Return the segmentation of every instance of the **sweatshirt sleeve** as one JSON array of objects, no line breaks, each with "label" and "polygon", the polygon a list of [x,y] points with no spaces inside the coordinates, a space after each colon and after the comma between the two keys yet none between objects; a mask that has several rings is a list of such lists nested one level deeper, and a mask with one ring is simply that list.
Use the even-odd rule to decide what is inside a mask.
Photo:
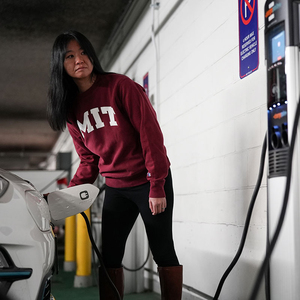
[{"label": "sweatshirt sleeve", "polygon": [[83,142],[81,133],[77,128],[77,126],[71,123],[67,123],[68,130],[73,140],[74,145],[77,153],[80,159],[80,163],[76,172],[69,184],[69,187],[81,184],[88,183],[93,184],[97,178],[99,171],[98,167],[99,157],[88,150],[85,146]]},{"label": "sweatshirt sleeve", "polygon": [[146,168],[148,172],[147,174],[147,178],[150,182],[150,197],[165,197],[164,186],[170,165],[164,144],[163,135],[157,120],[156,114],[144,90],[141,86],[125,76],[120,85],[121,100],[131,122],[134,127],[139,133]]}]

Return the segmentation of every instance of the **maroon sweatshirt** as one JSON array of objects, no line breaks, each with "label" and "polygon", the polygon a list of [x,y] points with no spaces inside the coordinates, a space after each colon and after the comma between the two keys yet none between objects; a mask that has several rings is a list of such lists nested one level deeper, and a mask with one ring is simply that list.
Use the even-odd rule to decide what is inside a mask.
[{"label": "maroon sweatshirt", "polygon": [[78,95],[75,101],[73,111],[69,117],[67,125],[81,162],[69,186],[87,183],[94,183],[99,173],[106,178],[106,184],[111,187],[120,188],[137,186],[150,181],[150,197],[165,197],[164,186],[170,164],[166,154],[162,133],[157,120],[155,112],[143,88],[139,85],[124,75],[110,74],[100,74],[90,89]]}]

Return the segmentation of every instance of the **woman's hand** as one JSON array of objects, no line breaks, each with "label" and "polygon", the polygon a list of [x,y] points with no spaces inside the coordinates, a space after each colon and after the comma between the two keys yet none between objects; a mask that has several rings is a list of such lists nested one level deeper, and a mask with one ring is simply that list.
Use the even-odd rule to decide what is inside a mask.
[{"label": "woman's hand", "polygon": [[164,212],[165,209],[167,205],[165,196],[164,198],[151,198],[150,196],[149,201],[149,206],[153,216],[154,215]]}]

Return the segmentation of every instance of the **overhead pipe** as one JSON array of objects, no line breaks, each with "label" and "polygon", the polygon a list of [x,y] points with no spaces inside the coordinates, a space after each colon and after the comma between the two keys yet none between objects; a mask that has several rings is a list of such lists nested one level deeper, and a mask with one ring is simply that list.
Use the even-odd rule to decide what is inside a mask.
[{"label": "overhead pipe", "polygon": [[157,45],[155,39],[155,10],[158,10],[160,6],[160,3],[155,0],[151,0],[151,4],[150,6],[152,9],[152,18],[151,33],[151,37],[152,43],[154,47],[155,53],[155,61],[156,81],[155,90],[154,107],[157,114],[157,119],[159,120],[160,118],[159,113],[158,106],[160,102],[160,91],[159,86],[160,78],[159,73],[160,75],[159,68],[159,55]]}]

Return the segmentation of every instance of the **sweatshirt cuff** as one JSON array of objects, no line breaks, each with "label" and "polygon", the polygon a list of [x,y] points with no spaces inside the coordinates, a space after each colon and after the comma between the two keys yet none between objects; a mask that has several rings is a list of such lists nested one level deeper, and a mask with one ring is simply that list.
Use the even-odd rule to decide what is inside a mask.
[{"label": "sweatshirt cuff", "polygon": [[154,198],[161,198],[166,197],[164,187],[165,183],[165,179],[161,179],[163,180],[150,181],[150,192],[149,197]]}]

